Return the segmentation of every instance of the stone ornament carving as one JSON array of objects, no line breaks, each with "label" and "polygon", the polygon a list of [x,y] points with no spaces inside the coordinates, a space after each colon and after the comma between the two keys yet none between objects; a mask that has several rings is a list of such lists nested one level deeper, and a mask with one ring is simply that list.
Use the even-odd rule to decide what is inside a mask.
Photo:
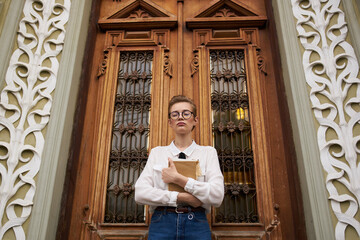
[{"label": "stone ornament carving", "polygon": [[165,74],[169,76],[171,79],[172,77],[172,72],[173,66],[171,60],[170,61],[169,49],[164,49],[164,70]]},{"label": "stone ornament carving", "polygon": [[63,49],[65,34],[65,25],[68,21],[71,1],[67,0],[58,1],[54,0],[26,0],[24,5],[23,16],[19,24],[17,39],[18,48],[13,52],[5,78],[5,86],[0,95],[0,133],[2,137],[0,141],[0,220],[0,239],[3,239],[5,233],[12,229],[17,239],[25,239],[25,234],[22,225],[29,217],[31,213],[36,187],[34,178],[40,169],[41,161],[51,161],[51,159],[42,159],[42,153],[44,146],[44,129],[49,120],[52,103],[52,93],[55,87],[59,65],[57,57]]},{"label": "stone ornament carving", "polygon": [[[293,13],[297,20],[296,26],[301,43],[305,50],[303,54],[303,64],[307,83],[310,87],[310,98],[315,116],[320,126],[317,133],[320,156],[323,168],[327,173],[326,184],[332,209],[338,220],[335,230],[336,240],[345,239],[345,232],[348,227],[353,227],[360,238],[360,224],[354,215],[359,214],[360,192],[360,167],[358,156],[360,152],[359,145],[360,136],[358,132],[360,117],[359,107],[360,99],[360,79],[357,77],[359,73],[359,63],[355,55],[353,47],[346,41],[348,30],[344,13],[340,8],[341,0],[312,0],[308,1],[292,0]],[[336,185],[340,185],[348,190],[350,194],[340,192]]]},{"label": "stone ornament carving", "polygon": [[191,77],[192,77],[198,72],[199,68],[199,50],[195,49],[194,51],[193,49],[193,58],[190,65],[191,69]]},{"label": "stone ornament carving", "polygon": [[262,55],[261,53],[261,49],[259,48],[256,53],[257,53],[257,60],[258,68],[263,74],[267,75],[266,64],[265,59]]},{"label": "stone ornament carving", "polygon": [[229,9],[225,7],[226,8],[219,9],[217,13],[213,16],[218,17],[237,17],[237,15]]},{"label": "stone ornament carving", "polygon": [[131,12],[128,18],[147,18],[151,17],[148,12],[145,11],[139,8],[139,10],[138,8],[135,12],[134,10],[132,13]]},{"label": "stone ornament carving", "polygon": [[109,50],[105,49],[107,50],[104,50],[104,54],[103,59],[100,66],[99,67],[98,71],[97,78],[99,78],[105,74],[106,73],[108,60]]}]

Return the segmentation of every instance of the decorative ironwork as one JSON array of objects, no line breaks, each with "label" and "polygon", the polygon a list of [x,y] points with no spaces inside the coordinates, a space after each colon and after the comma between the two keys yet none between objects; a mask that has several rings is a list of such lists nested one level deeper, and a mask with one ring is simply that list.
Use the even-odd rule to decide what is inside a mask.
[{"label": "decorative ironwork", "polygon": [[124,196],[126,196],[130,195],[133,191],[134,189],[133,184],[129,183],[125,183],[121,186],[117,185],[114,186],[113,191],[114,195],[118,196],[121,192],[122,192]]},{"label": "decorative ironwork", "polygon": [[65,34],[65,27],[69,18],[69,13],[71,6],[71,0],[57,1],[45,1],[25,0],[22,19],[19,23],[17,38],[17,47],[12,54],[5,78],[4,88],[1,92],[0,105],[0,131],[1,135],[0,146],[0,239],[4,239],[4,235],[8,232],[12,233],[15,239],[26,239],[23,225],[32,213],[33,201],[36,189],[35,177],[38,173],[43,160],[47,161],[50,159],[41,159],[45,143],[44,131],[49,121],[52,105],[52,93],[55,89],[59,66],[59,57],[63,49]]},{"label": "decorative ironwork", "polygon": [[246,82],[246,74],[244,54],[244,50],[210,50],[210,70],[212,90],[211,99],[211,104],[213,115],[213,127],[214,145],[217,150],[225,182],[225,195],[223,203],[220,207],[215,210],[215,222],[220,223],[249,223],[258,222],[253,154],[251,143],[251,129],[249,111],[249,106]]},{"label": "decorative ironwork", "polygon": [[120,57],[120,64],[116,97],[115,102],[115,109],[113,129],[112,146],[110,156],[105,215],[104,221],[108,223],[143,223],[145,219],[144,215],[145,211],[144,206],[136,204],[134,200],[134,185],[145,165],[148,155],[149,118],[151,103],[151,98],[150,91],[152,76],[152,67],[153,53],[146,51],[140,52],[133,51],[129,52],[121,52]]}]

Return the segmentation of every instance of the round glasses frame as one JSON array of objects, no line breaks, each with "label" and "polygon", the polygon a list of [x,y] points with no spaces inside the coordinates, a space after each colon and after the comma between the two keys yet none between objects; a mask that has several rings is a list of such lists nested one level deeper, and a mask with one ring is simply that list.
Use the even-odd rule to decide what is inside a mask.
[{"label": "round glasses frame", "polygon": [[171,118],[173,120],[178,120],[180,116],[181,115],[183,119],[185,119],[186,120],[191,118],[191,117],[194,113],[189,110],[185,110],[182,112],[174,111],[170,113],[169,114],[169,118]]}]

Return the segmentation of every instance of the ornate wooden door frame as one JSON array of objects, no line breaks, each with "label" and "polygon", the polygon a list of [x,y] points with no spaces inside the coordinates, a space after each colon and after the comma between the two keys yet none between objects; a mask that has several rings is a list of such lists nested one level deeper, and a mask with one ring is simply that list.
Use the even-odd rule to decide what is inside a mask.
[{"label": "ornate wooden door frame", "polygon": [[[171,51],[179,51],[180,42],[177,50],[169,43],[173,28],[186,24],[188,35],[191,31],[193,57],[191,63],[191,76],[194,88],[194,100],[198,105],[201,122],[194,132],[201,145],[212,145],[211,114],[211,92],[209,66],[209,51],[217,49],[241,49],[245,54],[249,100],[252,116],[251,120],[254,157],[256,161],[255,173],[257,182],[256,193],[260,200],[258,205],[259,223],[226,224],[213,222],[212,227],[214,239],[282,239],[282,226],[288,226],[288,223],[280,224],[282,214],[278,214],[279,206],[275,205],[274,186],[278,180],[274,180],[272,170],[274,165],[270,149],[273,144],[269,135],[269,117],[277,114],[268,114],[270,105],[265,103],[267,73],[259,35],[268,19],[237,0],[215,0],[209,3],[212,7],[205,7],[191,18],[181,19],[147,0],[132,0],[124,3],[119,10],[96,22],[102,31],[96,46],[97,56],[101,58],[94,58],[90,68],[100,64],[99,70],[92,74],[92,83],[97,89],[89,92],[96,93],[96,113],[95,122],[86,127],[94,132],[90,147],[82,147],[91,153],[80,153],[80,165],[86,163],[89,169],[80,174],[81,166],[77,167],[81,178],[85,176],[88,180],[79,180],[88,188],[86,197],[73,202],[87,205],[83,206],[73,206],[73,210],[80,207],[82,215],[76,210],[75,224],[79,227],[78,220],[82,219],[81,230],[74,229],[80,233],[80,239],[146,239],[149,218],[146,214],[145,223],[125,224],[104,224],[104,209],[110,147],[116,84],[121,51],[152,51],[154,55],[153,75],[157,77],[151,88],[151,95],[157,97],[151,99],[151,105],[156,107],[156,115],[151,108],[151,119],[149,148],[166,144],[170,134],[160,131],[167,122],[166,104],[174,92],[169,91],[173,75],[172,70]],[[243,16],[216,18],[212,15],[224,5],[229,6]],[[140,7],[147,12],[137,11],[134,19],[126,17]],[[152,18],[141,18],[146,13],[152,13]],[[180,10],[185,1],[177,1]],[[181,79],[176,79],[177,86],[181,86]],[[82,145],[88,142],[82,139]],[[134,191],[132,187],[125,191]],[[282,136],[276,140],[282,141]],[[178,73],[178,78],[182,75]]]},{"label": "ornate wooden door frame", "polygon": [[[213,145],[211,135],[211,130],[209,127],[212,123],[208,113],[211,112],[210,83],[208,51],[215,48],[228,49],[239,48],[239,46],[245,50],[245,56],[248,75],[248,79],[249,99],[252,117],[251,120],[253,145],[254,149],[254,157],[256,160],[255,172],[257,181],[259,201],[259,215],[260,223],[254,224],[248,224],[249,228],[248,231],[236,231],[237,226],[233,226],[233,232],[222,230],[226,226],[228,230],[232,228],[229,224],[213,223],[213,232],[215,239],[219,239],[230,236],[256,237],[260,239],[265,239],[270,236],[277,237],[276,239],[281,239],[281,234],[280,222],[277,216],[277,211],[273,204],[273,196],[271,190],[272,185],[270,176],[269,165],[268,146],[266,134],[264,114],[264,105],[261,101],[262,81],[265,81],[266,72],[258,40],[258,28],[239,28],[238,31],[230,30],[228,31],[224,30],[217,34],[215,30],[208,29],[194,30],[193,33],[194,57],[192,62],[201,64],[193,64],[193,69],[192,74],[195,84],[202,86],[199,90],[199,110],[202,120],[199,124],[200,132],[207,134],[201,134],[201,142],[205,145]],[[224,36],[233,35],[233,38],[222,38]],[[215,218],[213,210],[212,217],[214,223]],[[220,231],[216,231],[217,227]],[[213,36],[219,36],[218,38]]]},{"label": "ornate wooden door frame", "polygon": [[[135,38],[130,34],[123,30],[119,31],[107,31],[106,36],[104,55],[98,76],[100,82],[97,111],[99,117],[94,127],[97,131],[95,137],[96,141],[93,146],[94,152],[92,161],[94,164],[92,176],[89,186],[90,190],[88,220],[85,224],[84,235],[81,239],[87,239],[94,234],[104,238],[110,237],[117,233],[124,237],[128,235],[145,238],[146,231],[137,230],[130,233],[122,231],[122,227],[133,226],[139,226],[148,227],[149,220],[147,214],[145,224],[122,224],[114,229],[112,224],[100,224],[104,218],[104,207],[106,195],[110,149],[112,132],[112,122],[108,122],[113,119],[117,80],[120,55],[120,51],[131,51],[133,46],[137,51],[146,50],[152,50],[154,53],[153,75],[159,77],[158,81],[153,81],[152,91],[152,95],[156,95],[161,96],[165,79],[171,77],[171,73],[167,59],[167,54],[168,50],[166,46],[168,42],[169,30],[154,30],[137,33]],[[161,131],[157,131],[166,119],[163,114],[151,114],[152,118],[150,144],[151,147],[155,138],[157,142],[162,138]],[[160,100],[164,98],[152,98],[151,105],[161,107],[164,103]],[[127,191],[134,191],[133,187]],[[140,33],[143,38],[139,39]]]}]

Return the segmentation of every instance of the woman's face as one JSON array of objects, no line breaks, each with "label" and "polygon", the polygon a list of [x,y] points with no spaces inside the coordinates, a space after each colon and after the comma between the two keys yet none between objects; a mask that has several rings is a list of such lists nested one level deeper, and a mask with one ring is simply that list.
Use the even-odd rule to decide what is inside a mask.
[{"label": "woman's face", "polygon": [[176,121],[170,118],[168,121],[170,126],[173,130],[175,134],[182,134],[180,135],[192,133],[191,132],[194,126],[196,126],[198,122],[198,118],[193,115],[188,119],[186,121],[183,117],[181,113],[186,110],[193,111],[191,104],[186,102],[180,102],[173,105],[170,112],[172,112],[176,111],[180,113],[179,117]]}]

